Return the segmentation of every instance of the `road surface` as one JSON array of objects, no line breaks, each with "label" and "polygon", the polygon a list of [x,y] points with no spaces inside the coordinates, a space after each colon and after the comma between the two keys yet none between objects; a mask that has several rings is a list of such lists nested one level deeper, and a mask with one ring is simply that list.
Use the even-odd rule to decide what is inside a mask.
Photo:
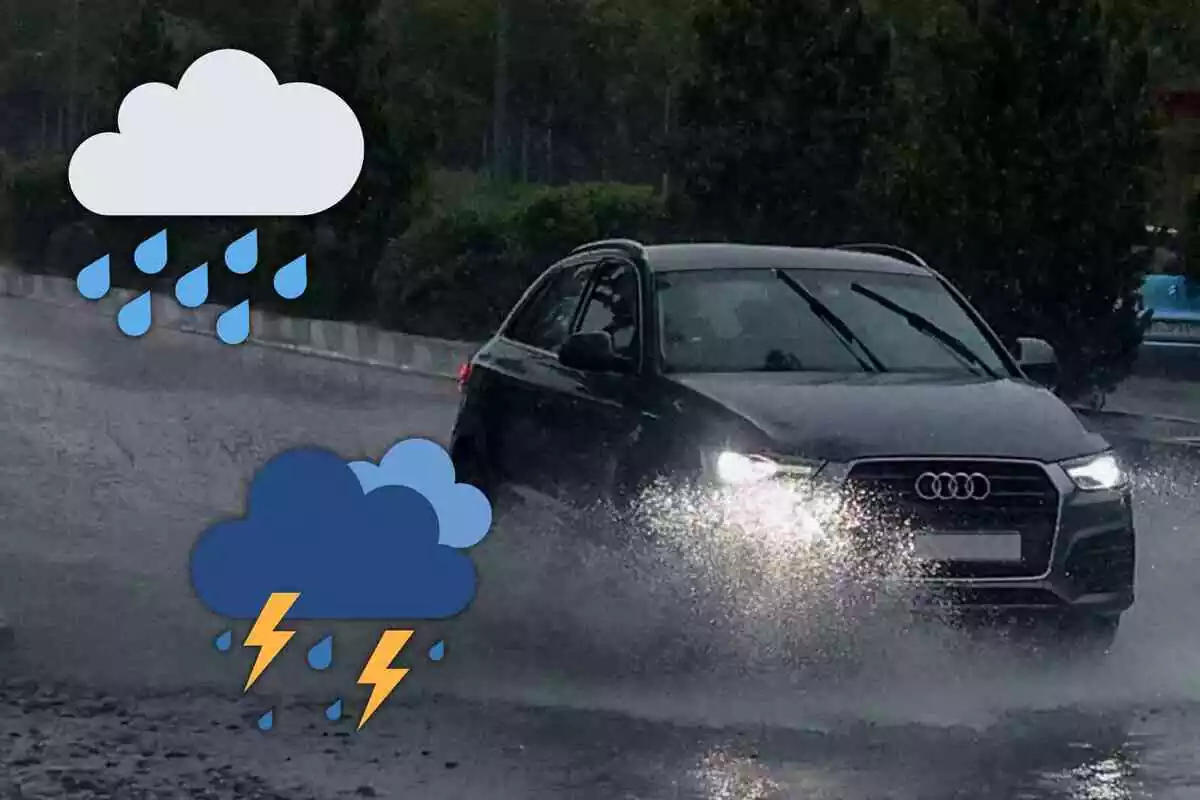
[{"label": "road surface", "polygon": [[[476,605],[460,620],[416,627],[409,676],[363,732],[352,721],[367,695],[354,681],[379,630],[374,626],[301,627],[293,646],[246,697],[241,692],[250,657],[217,652],[211,641],[226,627],[193,602],[185,573],[189,547],[206,524],[241,512],[246,481],[267,458],[288,446],[318,444],[348,457],[378,457],[399,437],[446,435],[456,403],[452,384],[166,331],[127,341],[110,320],[24,301],[0,298],[0,603],[17,635],[0,660],[0,797],[174,798],[488,797],[493,798],[896,798],[1185,798],[1200,793],[1200,628],[1193,622],[1200,551],[1195,463],[1184,450],[1121,441],[1139,463],[1140,595],[1110,660],[1100,666],[1042,663],[938,627],[904,622],[883,604],[870,613],[825,603],[810,573],[778,575],[753,567],[769,543],[682,542],[669,563],[661,553],[629,558],[593,545],[588,522],[565,521],[552,509],[524,505],[502,517],[479,553],[482,581]],[[334,667],[321,674],[305,668],[302,650],[331,630],[336,634]],[[328,723],[321,710],[343,697],[347,718]],[[421,654],[443,638],[447,657],[435,665]],[[779,606],[811,587],[812,604],[801,608]],[[276,727],[264,734],[254,721],[273,708]]]}]

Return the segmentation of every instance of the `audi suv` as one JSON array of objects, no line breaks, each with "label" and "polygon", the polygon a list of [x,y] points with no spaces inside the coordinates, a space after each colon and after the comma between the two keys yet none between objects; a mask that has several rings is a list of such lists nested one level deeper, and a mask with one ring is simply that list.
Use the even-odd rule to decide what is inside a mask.
[{"label": "audi suv", "polygon": [[644,245],[623,239],[586,244],[542,273],[495,333],[460,371],[461,400],[450,447],[459,475],[491,493],[502,484],[518,484],[571,501],[605,499],[620,504],[665,480],[698,482],[735,493],[777,484],[821,486],[859,513],[842,515],[839,535],[868,549],[901,548],[923,566],[916,581],[960,609],[1020,613],[1054,621],[1055,634],[1107,648],[1134,596],[1135,536],[1129,480],[1104,438],[1089,431],[1052,390],[1057,364],[1053,348],[1041,339],[1021,338],[1006,346],[954,286],[911,252],[884,244],[815,249],[723,244]]}]

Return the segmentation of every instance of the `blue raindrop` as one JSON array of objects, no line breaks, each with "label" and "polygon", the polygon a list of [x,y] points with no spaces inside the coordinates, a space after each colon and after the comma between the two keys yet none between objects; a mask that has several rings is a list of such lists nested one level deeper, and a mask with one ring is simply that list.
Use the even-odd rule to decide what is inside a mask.
[{"label": "blue raindrop", "polygon": [[208,264],[204,263],[188,272],[177,281],[175,287],[175,296],[179,303],[188,308],[195,308],[204,304],[208,297],[209,286],[208,279]]},{"label": "blue raindrop", "polygon": [[90,300],[97,300],[105,296],[111,287],[110,255],[105,255],[84,268],[78,273],[76,281],[78,290],[83,297]]},{"label": "blue raindrop", "polygon": [[273,710],[265,713],[257,720],[257,727],[263,731],[268,731],[272,729],[274,723]]},{"label": "blue raindrop", "polygon": [[244,274],[251,272],[256,267],[258,259],[258,233],[256,228],[228,245],[225,254],[225,264],[233,273]]},{"label": "blue raindrop", "polygon": [[274,275],[274,287],[277,294],[285,299],[292,300],[296,299],[303,295],[307,287],[307,267],[306,256],[303,255],[280,268]]},{"label": "blue raindrop", "polygon": [[429,649],[428,654],[430,659],[436,662],[442,660],[445,654],[445,645],[444,641],[440,640]]},{"label": "blue raindrop", "polygon": [[215,637],[214,641],[214,645],[216,649],[222,652],[226,652],[231,648],[232,642],[232,632],[227,630]]},{"label": "blue raindrop", "polygon": [[341,718],[343,711],[343,702],[340,698],[337,699],[325,709],[325,717],[332,722],[339,720]]},{"label": "blue raindrop", "polygon": [[307,657],[308,664],[315,670],[325,670],[332,664],[333,654],[333,635],[328,635],[310,648]]},{"label": "blue raindrop", "polygon": [[145,240],[135,248],[134,261],[138,270],[146,274],[156,274],[164,268],[167,262],[167,232],[165,229]]},{"label": "blue raindrop", "polygon": [[246,300],[222,313],[218,316],[216,324],[217,334],[221,341],[230,345],[242,344],[249,336],[249,301]]},{"label": "blue raindrop", "polygon": [[152,316],[151,293],[147,291],[125,304],[118,312],[117,319],[119,329],[129,337],[139,337],[145,334],[151,326]]}]

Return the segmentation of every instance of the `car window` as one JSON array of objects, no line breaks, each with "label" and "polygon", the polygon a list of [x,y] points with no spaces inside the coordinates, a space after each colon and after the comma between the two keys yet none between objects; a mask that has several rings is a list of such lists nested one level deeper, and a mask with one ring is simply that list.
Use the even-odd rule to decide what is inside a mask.
[{"label": "car window", "polygon": [[555,353],[567,339],[574,316],[594,266],[589,264],[573,268],[566,268],[550,279],[549,283],[531,300],[530,304],[520,311],[507,334],[508,338]]},{"label": "car window", "polygon": [[604,331],[612,335],[615,352],[632,359],[636,357],[638,346],[638,283],[636,269],[631,264],[620,264],[607,267],[597,280],[580,321],[579,332]]},{"label": "car window", "polygon": [[[669,371],[696,372],[791,370],[842,372],[862,371],[862,364],[803,300],[769,270],[719,269],[660,274],[656,287],[664,364]],[[998,373],[1007,371],[991,343],[962,306],[937,279],[928,276],[805,269],[789,272],[828,307],[863,341],[888,370],[899,372],[971,372],[969,368],[942,343],[909,325],[905,318],[851,289],[857,284],[922,316],[961,341]]]}]

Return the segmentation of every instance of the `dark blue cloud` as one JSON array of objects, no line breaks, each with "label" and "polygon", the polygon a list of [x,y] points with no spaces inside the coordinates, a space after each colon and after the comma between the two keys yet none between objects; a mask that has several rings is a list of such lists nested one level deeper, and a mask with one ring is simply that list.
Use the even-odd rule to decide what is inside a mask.
[{"label": "dark blue cloud", "polygon": [[302,448],[281,454],[264,465],[250,487],[246,518],[214,525],[201,536],[191,554],[191,580],[197,596],[215,614],[236,619],[255,619],[271,592],[300,592],[300,598],[287,617],[301,619],[439,619],[453,616],[469,606],[476,589],[476,571],[468,555],[439,543],[438,517],[432,504],[417,490],[402,486],[384,486],[366,495],[353,471],[336,454],[316,448]]}]

